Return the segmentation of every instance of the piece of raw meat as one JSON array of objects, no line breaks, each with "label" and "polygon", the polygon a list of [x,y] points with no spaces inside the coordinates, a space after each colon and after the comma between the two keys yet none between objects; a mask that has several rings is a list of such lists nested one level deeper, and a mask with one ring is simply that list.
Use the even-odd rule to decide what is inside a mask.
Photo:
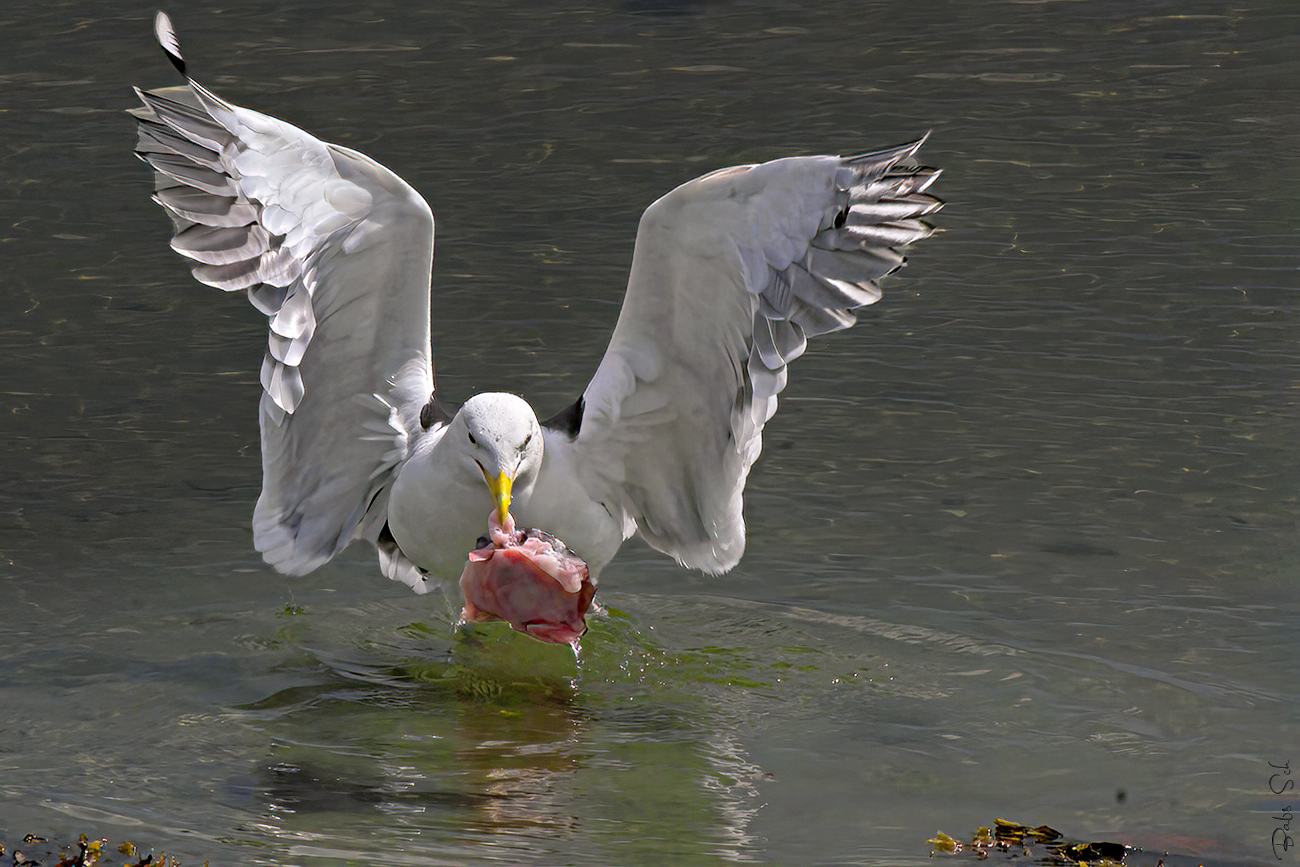
[{"label": "piece of raw meat", "polygon": [[591,604],[595,591],[586,563],[570,551],[555,537],[538,529],[517,530],[511,515],[504,526],[499,523],[494,510],[489,519],[489,535],[479,539],[479,546],[470,552],[459,582],[466,601],[461,616],[464,621],[475,622],[505,620],[516,630],[543,641],[575,645],[586,630],[585,615]]}]

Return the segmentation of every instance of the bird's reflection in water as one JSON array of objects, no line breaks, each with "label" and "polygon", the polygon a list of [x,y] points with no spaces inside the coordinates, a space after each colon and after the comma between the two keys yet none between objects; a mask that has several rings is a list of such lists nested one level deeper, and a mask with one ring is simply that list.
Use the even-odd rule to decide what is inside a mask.
[{"label": "bird's reflection in water", "polygon": [[570,827],[576,821],[571,811],[575,778],[583,763],[583,734],[587,720],[571,706],[558,703],[530,703],[512,708],[500,708],[484,714],[463,713],[456,727],[456,761],[469,787],[483,796],[474,811],[482,831],[491,831],[545,826],[553,832]]},{"label": "bird's reflection in water", "polygon": [[272,813],[304,816],[371,805],[383,811],[460,813],[464,821],[483,827],[563,819],[550,808],[546,793],[574,772],[585,717],[579,702],[574,702],[576,663],[571,649],[522,640],[524,650],[540,649],[544,656],[562,652],[558,660],[519,655],[513,660],[500,654],[499,625],[469,628],[458,634],[455,650],[439,659],[390,665],[346,659],[318,650],[314,656],[344,681],[288,690],[247,708],[256,711],[278,710],[274,724],[276,761],[268,763],[260,774]]},{"label": "bird's reflection in water", "polygon": [[542,840],[566,850],[605,852],[622,860],[671,857],[679,863],[714,863],[735,859],[750,843],[746,829],[756,802],[751,786],[736,783],[758,775],[731,734],[711,725],[712,714],[698,699],[670,689],[658,700],[640,688],[624,691],[608,679],[590,685],[569,647],[536,643],[499,624],[474,626],[458,634],[454,650],[437,660],[377,666],[316,655],[342,680],[272,696],[248,710],[268,713],[259,726],[273,736],[272,756],[257,775],[266,817],[257,824],[281,838],[353,840],[404,825],[432,852],[474,844],[474,840],[535,845]]}]

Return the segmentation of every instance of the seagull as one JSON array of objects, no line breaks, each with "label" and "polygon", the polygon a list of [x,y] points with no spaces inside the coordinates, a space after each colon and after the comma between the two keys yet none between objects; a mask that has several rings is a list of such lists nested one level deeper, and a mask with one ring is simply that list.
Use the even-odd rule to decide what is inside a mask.
[{"label": "seagull", "polygon": [[606,352],[582,394],[567,408],[543,421],[524,398],[506,393],[478,393],[452,411],[435,388],[430,315],[435,220],[429,205],[405,180],[360,152],[322,140],[277,118],[229,103],[189,77],[172,22],[160,11],[154,33],[186,84],[137,93],[138,155],[155,170],[155,200],[175,223],[171,247],[190,261],[198,282],[229,292],[241,291],[270,322],[259,409],[263,482],[253,515],[254,545],[268,564],[286,575],[309,574],[359,539],[376,545],[381,573],[422,593],[460,573],[489,516],[552,533],[587,562],[593,580],[634,534],[686,567],[717,575],[737,565],[745,548],[743,489],[792,362],[805,351],[808,338],[853,326],[856,309],[880,299],[879,281],[905,264],[902,249],[935,231],[925,219],[943,204],[927,191],[940,172],[913,160],[925,139],[854,156],[800,156],[725,168],[688,181],[650,204],[640,219],[623,303]]}]

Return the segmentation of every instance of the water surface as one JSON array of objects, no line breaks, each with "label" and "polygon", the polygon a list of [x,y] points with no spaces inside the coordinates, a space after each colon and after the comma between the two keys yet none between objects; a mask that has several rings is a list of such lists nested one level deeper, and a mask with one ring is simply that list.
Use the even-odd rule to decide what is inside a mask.
[{"label": "water surface", "polygon": [[190,282],[148,197],[148,172],[131,158],[130,88],[173,81],[149,31],[154,6],[11,3],[4,15],[3,99],[0,426],[0,836],[103,834],[212,864],[893,864],[926,862],[935,829],[963,836],[998,817],[1235,863],[1275,863],[1269,762],[1300,764],[1292,650],[1298,633],[1296,255],[1300,18],[1288,4],[1101,2],[796,4],[672,2],[594,5],[325,3],[173,10],[194,74],[222,94],[377,157],[421,189],[439,217],[434,310],[440,384],[454,401],[490,387],[523,391],[546,413],[571,401],[594,369],[616,316],[639,211],[672,186],[715,167],[788,154],[866,150],[934,130],[923,156],[941,167],[942,233],[924,243],[855,330],[818,340],[796,366],[748,488],[749,553],[732,574],[707,579],[631,543],[601,577],[606,607],[577,661],[489,631],[453,637],[450,606],[381,579],[371,553],[357,549],[304,580],[278,577],[253,553],[248,525],[259,482],[255,403],[264,325],[246,303]]}]

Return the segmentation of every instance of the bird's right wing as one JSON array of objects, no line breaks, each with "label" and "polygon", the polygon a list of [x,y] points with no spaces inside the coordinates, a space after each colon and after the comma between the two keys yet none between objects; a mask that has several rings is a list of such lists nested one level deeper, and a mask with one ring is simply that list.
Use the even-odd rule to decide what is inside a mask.
[{"label": "bird's right wing", "polygon": [[[374,540],[380,532],[389,483],[420,425],[418,415],[433,391],[429,301],[433,248],[433,216],[426,202],[397,175],[360,153],[324,142],[280,120],[226,102],[190,79],[186,86],[140,92],[138,155],[157,171],[155,199],[170,215],[177,229],[171,247],[196,262],[192,272],[200,282],[228,291],[246,290],[253,305],[269,317],[268,349],[262,365],[260,416],[264,485],[254,513],[254,545],[280,572],[303,574],[326,562],[358,535]],[[169,20],[160,12],[156,24],[158,39],[182,74],[185,70]]]},{"label": "bird's right wing", "polygon": [[856,320],[852,310],[879,299],[878,281],[904,264],[901,249],[934,231],[924,218],[942,205],[927,189],[938,173],[912,161],[923,140],[852,157],[797,157],[721,170],[683,184],[651,205],[641,219],[625,298],[610,344],[585,393],[571,450],[584,486],[630,532],[629,519],[652,546],[695,568],[716,573],[734,567],[745,547],[742,496],[747,473],[760,452],[762,429],[776,410],[777,394],[786,386],[786,366],[803,352],[809,337],[849,327]]}]

